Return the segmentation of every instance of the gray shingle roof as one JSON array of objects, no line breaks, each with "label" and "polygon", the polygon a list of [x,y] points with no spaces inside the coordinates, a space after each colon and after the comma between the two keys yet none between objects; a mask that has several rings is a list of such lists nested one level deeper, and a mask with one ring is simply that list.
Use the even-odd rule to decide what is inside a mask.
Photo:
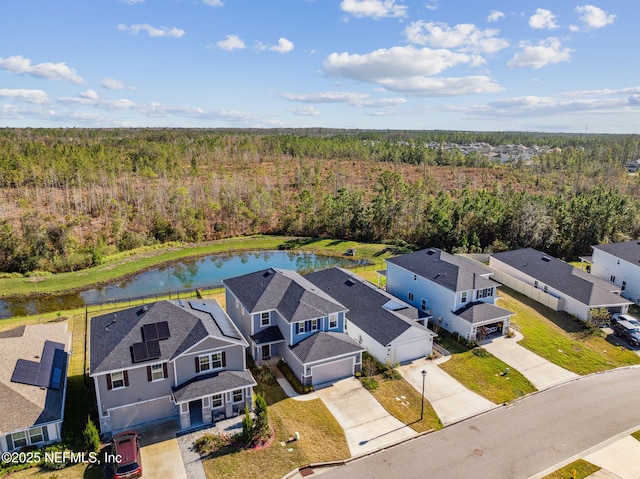
[{"label": "gray shingle roof", "polygon": [[235,371],[228,370],[220,372],[197,376],[176,388],[173,388],[173,394],[176,401],[181,402],[189,401],[212,395],[243,388],[256,386],[257,384],[249,371]]},{"label": "gray shingle roof", "polygon": [[514,314],[513,312],[489,303],[479,302],[473,302],[453,313],[471,324],[476,324],[503,319]]},{"label": "gray shingle roof", "polygon": [[317,361],[329,359],[339,356],[360,351],[364,351],[364,348],[345,333],[327,332],[318,332],[296,344],[289,347],[295,356],[304,364],[311,363]]},{"label": "gray shingle roof", "polygon": [[584,304],[590,306],[598,306],[631,304],[631,302],[610,291],[614,286],[579,269],[563,261],[545,254],[532,248],[521,249],[491,254],[492,257],[510,266]]},{"label": "gray shingle roof", "polygon": [[277,342],[284,341],[284,338],[280,330],[277,326],[271,326],[251,336],[251,338],[255,344],[259,345],[262,344],[268,344]]},{"label": "gray shingle roof", "polygon": [[[410,328],[415,326],[428,334],[433,334],[426,328],[415,321],[418,317],[418,312],[416,308],[405,303],[386,292],[374,286],[348,271],[340,268],[333,268],[304,275],[307,279],[348,308],[347,319],[370,336],[380,344],[387,345]],[[392,300],[404,309],[393,311],[383,307]]]},{"label": "gray shingle roof", "polygon": [[296,272],[288,270],[270,268],[268,269],[229,279],[223,281],[225,285],[250,313],[275,310],[288,322],[294,322],[321,317],[347,309]]},{"label": "gray shingle roof", "polygon": [[[237,329],[216,302],[198,300],[198,307],[204,303],[210,305],[212,313],[193,308],[188,301],[163,301],[140,307],[133,308],[92,318],[90,322],[90,374],[101,373],[128,368],[142,363],[133,363],[130,347],[134,344],[142,341],[142,325],[165,321],[169,323],[170,338],[160,341],[160,361],[172,360],[197,343],[208,337],[212,337],[235,344],[248,345]],[[232,338],[224,335],[218,324],[225,328],[233,328],[239,339]]]},{"label": "gray shingle roof", "polygon": [[0,337],[0,403],[3,407],[0,417],[0,435],[27,428],[35,425],[62,420],[64,406],[63,401],[66,384],[66,368],[61,389],[56,389],[12,382],[11,380],[17,361],[21,359],[38,362],[46,340],[64,344],[67,352],[70,339],[66,323],[51,324],[33,325],[16,328],[7,332]]},{"label": "gray shingle roof", "polygon": [[436,248],[430,248],[390,258],[385,261],[401,267],[417,275],[427,279],[448,289],[456,292],[474,289],[481,289],[500,286],[496,282],[487,278],[491,271],[487,268],[460,256],[452,255]]},{"label": "gray shingle roof", "polygon": [[604,244],[593,246],[591,248],[603,251],[637,266],[640,266],[640,240],[634,240],[632,241]]}]

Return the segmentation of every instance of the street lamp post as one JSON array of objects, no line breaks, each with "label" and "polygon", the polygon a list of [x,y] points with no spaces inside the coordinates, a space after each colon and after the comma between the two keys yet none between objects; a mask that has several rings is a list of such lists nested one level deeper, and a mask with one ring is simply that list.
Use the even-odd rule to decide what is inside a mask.
[{"label": "street lamp post", "polygon": [[421,415],[420,420],[424,419],[423,418],[424,404],[424,395],[425,383],[425,379],[427,374],[426,370],[422,370],[421,372],[422,376],[422,390],[421,409]]}]

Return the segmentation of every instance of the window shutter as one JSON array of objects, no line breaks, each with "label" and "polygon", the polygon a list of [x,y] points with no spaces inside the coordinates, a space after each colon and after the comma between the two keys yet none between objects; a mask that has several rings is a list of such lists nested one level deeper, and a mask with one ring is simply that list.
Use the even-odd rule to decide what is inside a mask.
[{"label": "window shutter", "polygon": [[146,367],[147,371],[147,378],[150,383],[152,380],[152,371],[151,366],[148,366]]},{"label": "window shutter", "polygon": [[112,385],[111,375],[109,374],[106,375],[107,385],[107,389],[110,390],[111,390],[113,386]]},{"label": "window shutter", "polygon": [[199,373],[200,371],[200,366],[199,359],[197,356],[195,359],[195,367],[196,373]]},{"label": "window shutter", "polygon": [[226,367],[226,352],[224,351],[222,351],[221,355],[222,367]]},{"label": "window shutter", "polygon": [[164,378],[168,378],[168,367],[167,363],[163,363],[163,376]]},{"label": "window shutter", "polygon": [[295,333],[298,334],[299,334],[299,323],[295,323]]},{"label": "window shutter", "polygon": [[9,433],[6,437],[8,449],[10,452],[13,448],[14,449],[12,437],[11,433],[10,435]]},{"label": "window shutter", "polygon": [[49,441],[48,428],[47,426],[43,426],[42,428],[43,436],[44,441]]},{"label": "window shutter", "polygon": [[124,379],[124,383],[125,387],[128,387],[129,385],[128,371],[125,370],[123,373]]}]

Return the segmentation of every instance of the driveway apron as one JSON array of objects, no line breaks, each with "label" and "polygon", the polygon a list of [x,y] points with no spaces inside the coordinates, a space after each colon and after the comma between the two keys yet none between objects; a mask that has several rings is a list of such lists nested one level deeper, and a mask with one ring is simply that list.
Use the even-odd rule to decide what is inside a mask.
[{"label": "driveway apron", "polygon": [[424,397],[429,400],[441,421],[445,426],[478,414],[494,408],[495,404],[469,390],[437,366],[443,360],[430,360],[422,359],[398,368],[400,373],[417,391],[422,392],[423,370],[427,372],[424,381]]},{"label": "driveway apron", "polygon": [[554,364],[521,346],[517,342],[524,338],[521,333],[517,332],[514,338],[508,338],[503,336],[495,338],[482,345],[483,348],[524,375],[539,391],[553,386],[579,377],[578,375],[561,367]]},{"label": "driveway apron", "polygon": [[415,436],[416,432],[389,414],[365,388],[361,385],[360,381],[353,377],[339,381],[328,387],[318,389],[316,392],[344,430],[348,445],[352,456],[363,454]]},{"label": "driveway apron", "polygon": [[173,438],[168,440],[149,445],[141,448],[141,456],[143,468],[143,476],[151,478],[176,479],[187,479],[187,475],[178,443],[177,439]]}]

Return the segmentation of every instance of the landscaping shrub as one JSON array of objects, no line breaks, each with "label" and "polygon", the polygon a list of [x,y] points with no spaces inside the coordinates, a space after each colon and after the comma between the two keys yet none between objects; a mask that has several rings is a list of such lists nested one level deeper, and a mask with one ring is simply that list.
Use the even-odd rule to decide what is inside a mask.
[{"label": "landscaping shrub", "polygon": [[87,424],[82,434],[86,451],[91,452],[98,452],[100,449],[100,440],[99,433],[96,427],[91,418],[88,418]]},{"label": "landscaping shrub", "polygon": [[302,385],[293,372],[285,361],[281,359],[278,363],[277,367],[282,373],[285,377],[289,383],[298,394],[304,394],[309,392],[309,389],[305,390],[305,387]]},{"label": "landscaping shrub", "polygon": [[472,352],[475,356],[483,358],[491,356],[490,355],[490,353],[485,349],[481,347],[474,347],[476,348],[472,349]]},{"label": "landscaping shrub", "polygon": [[260,394],[256,394],[255,398],[255,402],[254,413],[256,417],[254,424],[255,433],[253,438],[261,438],[267,435],[269,431],[269,425],[267,404],[265,398]]},{"label": "landscaping shrub", "polygon": [[216,451],[233,443],[235,439],[235,435],[223,434],[206,434],[198,438],[194,443],[194,449],[201,455],[207,455]]},{"label": "landscaping shrub", "polygon": [[244,417],[242,421],[242,439],[245,444],[249,445],[253,442],[254,436],[254,421],[250,414],[248,406],[245,406],[245,413]]},{"label": "landscaping shrub", "polygon": [[375,378],[371,377],[364,377],[360,379],[362,384],[367,390],[374,390],[378,388],[379,386],[378,382]]}]

